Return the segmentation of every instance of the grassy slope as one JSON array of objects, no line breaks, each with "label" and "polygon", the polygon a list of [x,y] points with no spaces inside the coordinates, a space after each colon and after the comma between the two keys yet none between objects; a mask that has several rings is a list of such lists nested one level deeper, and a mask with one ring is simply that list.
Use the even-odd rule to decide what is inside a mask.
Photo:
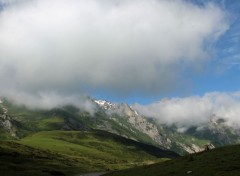
[{"label": "grassy slope", "polygon": [[64,175],[64,173],[68,173],[70,175],[80,172],[85,170],[83,168],[79,167],[78,163],[73,159],[69,157],[62,155],[58,153],[47,150],[42,150],[27,146],[14,142],[0,141],[0,170],[1,176],[14,176],[16,175],[21,176],[32,175],[36,176],[47,175],[45,176],[52,175]]},{"label": "grassy slope", "polygon": [[111,170],[124,169],[141,165],[146,164],[150,162],[163,161],[168,157],[177,156],[172,152],[167,152],[165,153],[161,150],[155,147],[149,145],[143,144],[127,139],[118,136],[107,132],[99,131],[82,132],[74,131],[45,131],[43,132],[35,133],[17,142],[0,142],[0,167],[1,175],[25,175],[54,175],[54,172],[64,173],[66,175],[72,175],[76,173],[80,173]]},{"label": "grassy slope", "polygon": [[101,131],[77,132],[79,131],[50,131],[48,132],[40,132],[27,137],[21,140],[21,143],[35,147],[52,150],[66,155],[80,158],[90,165],[102,167],[109,169],[117,169],[120,167],[125,167],[130,164],[141,163],[147,160],[156,160],[156,156],[165,158],[170,157],[175,155],[171,152],[166,152],[166,153],[159,149],[154,147],[123,138],[113,134],[107,132]]},{"label": "grassy slope", "polygon": [[[230,146],[219,148],[209,151],[183,157],[175,159],[161,163],[145,166],[135,168],[127,170],[115,172],[116,173],[106,174],[106,176],[135,176],[133,175],[142,176],[183,176],[187,175],[196,176],[204,176],[202,175],[211,176],[235,176],[240,175],[240,145],[233,145],[235,146]],[[191,174],[187,174],[188,170],[193,172]]]}]

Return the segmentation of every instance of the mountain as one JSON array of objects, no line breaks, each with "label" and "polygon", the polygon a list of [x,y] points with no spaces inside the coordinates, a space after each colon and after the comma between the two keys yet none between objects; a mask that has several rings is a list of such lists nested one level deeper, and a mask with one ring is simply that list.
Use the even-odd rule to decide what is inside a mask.
[{"label": "mountain", "polygon": [[[125,103],[115,104],[107,101],[95,100],[95,101],[102,109],[108,116],[108,118],[113,120],[116,123],[121,125],[124,130],[124,134],[121,130],[120,132],[109,126],[109,123],[101,128],[102,129],[106,129],[117,134],[125,136],[132,139],[146,142],[163,147],[164,148],[172,150],[180,154],[200,152],[200,151],[204,150],[205,145],[211,145],[212,148],[232,144],[236,144],[240,142],[240,129],[236,129],[226,124],[224,120],[220,118],[213,115],[213,116],[209,118],[209,122],[202,124],[198,126],[193,126],[189,128],[184,128],[180,129],[175,125],[170,126],[155,120],[154,118],[148,117],[143,116],[132,107]],[[126,135],[126,130],[128,132]],[[129,133],[132,132],[133,134]]]},{"label": "mountain", "polygon": [[240,140],[239,129],[235,129],[227,125],[224,120],[215,116],[210,117],[208,123],[193,127],[180,129],[175,125],[170,126],[155,120],[154,118],[143,116],[132,107],[125,103],[114,103],[103,100],[95,100],[89,99],[96,107],[94,113],[90,113],[76,107],[70,105],[49,110],[45,110],[37,109],[33,110],[23,106],[17,106],[4,99],[0,104],[1,105],[0,118],[0,124],[2,132],[0,137],[3,139],[20,139],[34,133],[42,131],[62,130],[73,131],[88,131],[92,129],[96,129],[106,131],[132,140],[153,145],[162,149],[174,151],[182,155],[186,153],[195,153],[203,150],[205,145],[210,144],[213,148],[226,145],[239,143]]},{"label": "mountain", "polygon": [[104,175],[107,176],[135,176],[133,175],[142,176],[155,176],[159,175],[164,176],[184,176],[188,175],[197,176],[201,176],[205,175],[207,176],[214,175],[235,176],[240,175],[240,145],[232,145],[234,146],[229,146],[217,148],[212,150],[189,155],[175,159],[163,162],[150,165],[133,168],[121,171],[117,171]]},{"label": "mountain", "polygon": [[[240,139],[239,130],[228,125],[225,120],[214,115],[210,117],[208,123],[181,129],[176,125],[168,125],[160,122],[153,118],[143,116],[132,107],[125,103],[114,103],[106,101],[89,99],[94,105],[95,109],[91,113],[71,105],[46,110],[42,109],[30,109],[22,105],[17,105],[5,99],[0,102],[0,140],[0,165],[1,175],[17,175],[74,175],[79,173],[83,173],[99,171],[110,171],[130,168],[168,160],[187,153],[192,153],[199,152],[201,153],[194,155],[194,161],[188,165],[188,157],[184,157],[161,164],[157,164],[138,168],[140,172],[149,167],[149,174],[159,172],[159,167],[167,176],[173,166],[178,173],[183,168],[182,176],[188,171],[196,172],[203,163],[207,163],[206,158],[209,158],[209,162],[221,159],[221,162],[229,162],[226,160],[222,160],[218,153],[213,155],[208,155],[201,152],[206,145],[211,148],[220,148],[212,151],[219,151],[226,152],[219,147],[231,144],[239,143]],[[132,175],[129,173],[139,173],[135,170],[130,170],[131,172],[126,171],[126,175]],[[235,162],[235,158],[233,158],[233,170],[236,169]],[[235,151],[238,152],[238,148],[231,148]],[[217,166],[212,164],[212,167],[218,167],[218,161]],[[216,171],[212,169],[209,173]],[[228,169],[231,169],[230,164]]]}]

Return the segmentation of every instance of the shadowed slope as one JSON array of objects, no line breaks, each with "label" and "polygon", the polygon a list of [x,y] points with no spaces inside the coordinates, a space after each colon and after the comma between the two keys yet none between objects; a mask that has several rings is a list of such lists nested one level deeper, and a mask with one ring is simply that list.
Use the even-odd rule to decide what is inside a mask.
[{"label": "shadowed slope", "polygon": [[214,176],[222,175],[227,176],[233,176],[240,175],[240,145],[236,145],[232,146],[223,147],[219,148],[205,152],[194,154],[164,162],[151,165],[138,167],[126,170],[113,172],[115,173],[106,174],[106,176],[135,176],[133,175],[142,176],[184,176],[188,175],[195,176],[201,176],[205,175]]}]

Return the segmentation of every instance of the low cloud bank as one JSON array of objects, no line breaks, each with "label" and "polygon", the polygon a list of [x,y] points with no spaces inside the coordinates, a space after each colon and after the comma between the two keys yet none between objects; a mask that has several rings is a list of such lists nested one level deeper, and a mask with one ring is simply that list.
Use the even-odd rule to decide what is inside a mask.
[{"label": "low cloud bank", "polygon": [[23,105],[31,109],[42,109],[49,110],[53,108],[66,106],[67,105],[72,105],[78,108],[83,111],[86,111],[90,113],[95,114],[94,113],[96,109],[96,104],[87,96],[82,94],[78,95],[70,95],[72,96],[57,94],[53,92],[43,92],[36,95],[37,94],[32,94],[20,92],[16,93],[17,92],[9,92],[4,94],[6,96],[2,98],[8,97],[7,98],[7,100],[17,105]]},{"label": "low cloud bank", "polygon": [[231,126],[236,126],[240,127],[240,92],[229,93],[215,92],[207,93],[202,96],[193,96],[184,98],[180,98],[162,99],[161,101],[146,105],[135,104],[133,107],[135,109],[145,116],[152,117],[156,118],[160,123],[165,123],[169,125],[175,124],[180,127],[189,127],[195,125],[200,125],[209,121],[210,117],[214,116],[225,119],[227,124]]}]

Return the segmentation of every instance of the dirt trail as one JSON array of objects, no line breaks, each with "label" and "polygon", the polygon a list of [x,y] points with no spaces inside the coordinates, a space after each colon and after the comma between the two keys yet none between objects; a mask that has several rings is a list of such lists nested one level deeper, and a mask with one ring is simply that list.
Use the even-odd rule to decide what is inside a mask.
[{"label": "dirt trail", "polygon": [[81,174],[77,176],[100,176],[106,173],[107,172],[96,172],[94,173]]}]

